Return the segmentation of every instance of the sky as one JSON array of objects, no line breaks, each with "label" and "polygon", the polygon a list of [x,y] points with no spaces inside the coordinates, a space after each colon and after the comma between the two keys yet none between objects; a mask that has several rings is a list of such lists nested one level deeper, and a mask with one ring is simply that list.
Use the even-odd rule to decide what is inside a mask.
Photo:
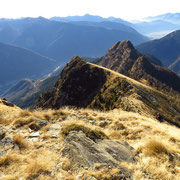
[{"label": "sky", "polygon": [[140,20],[146,17],[158,15],[166,13],[173,13],[180,12],[180,0],[0,0],[0,18],[9,18],[32,17],[37,17],[42,16],[47,18],[55,16],[59,16],[63,17],[67,16],[82,15],[86,14],[97,15],[104,17],[108,17],[112,16],[120,18],[131,21],[132,20]]}]

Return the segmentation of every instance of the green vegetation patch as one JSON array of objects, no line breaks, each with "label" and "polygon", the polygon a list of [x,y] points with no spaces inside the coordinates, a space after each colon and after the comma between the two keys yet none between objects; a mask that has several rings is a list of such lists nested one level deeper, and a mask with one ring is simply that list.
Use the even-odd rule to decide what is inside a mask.
[{"label": "green vegetation patch", "polygon": [[84,126],[85,125],[76,124],[73,124],[69,125],[65,127],[64,126],[61,130],[61,133],[63,137],[64,138],[69,135],[70,132],[73,131],[81,131],[88,137],[94,141],[96,141],[98,139],[108,139],[107,135],[105,135],[105,133],[99,130],[95,129],[94,130]]}]

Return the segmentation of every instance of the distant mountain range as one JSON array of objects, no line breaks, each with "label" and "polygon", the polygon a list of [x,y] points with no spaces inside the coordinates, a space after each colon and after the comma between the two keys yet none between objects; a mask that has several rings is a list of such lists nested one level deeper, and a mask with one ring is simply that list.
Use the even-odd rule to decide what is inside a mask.
[{"label": "distant mountain range", "polygon": [[168,13],[164,14],[156,16],[151,16],[144,19],[148,21],[161,20],[175,24],[180,24],[180,13]]},{"label": "distant mountain range", "polygon": [[151,54],[158,58],[162,62],[165,67],[168,67],[178,73],[180,73],[180,69],[179,65],[180,61],[179,56],[180,58],[180,30],[173,32],[164,37],[160,39],[147,42],[140,45],[136,47],[140,52],[150,53]]},{"label": "distant mountain range", "polygon": [[164,36],[173,31],[180,29],[180,24],[174,24],[170,22],[168,22],[164,20],[152,20],[154,21],[143,22],[137,23],[132,25],[132,27],[136,29],[139,32],[145,35],[154,39],[163,37]]},{"label": "distant mountain range", "polygon": [[83,21],[90,22],[104,22],[104,21],[120,23],[126,25],[133,28],[139,32],[140,33],[144,35],[154,39],[163,37],[164,36],[173,31],[180,29],[180,21],[178,17],[180,16],[178,13],[172,14],[168,13],[170,14],[166,14],[158,16],[145,18],[144,21],[140,22],[136,22],[134,23],[123,20],[119,18],[110,17],[108,18],[103,18],[99,16],[94,16],[87,14],[83,16],[78,16],[58,17],[53,17],[50,19],[57,21],[65,22],[78,23]]},{"label": "distant mountain range", "polygon": [[[42,17],[36,18],[8,19],[0,19],[0,42],[7,43],[5,50],[2,45],[0,51],[2,53],[1,62],[8,62],[4,67],[2,63],[3,70],[1,71],[2,75],[2,80],[0,80],[0,94],[4,93],[7,89],[18,80],[25,78],[29,78],[38,79],[52,71],[57,65],[65,65],[73,56],[92,57],[102,57],[111,45],[118,41],[127,40],[131,40],[133,44],[138,45],[136,44],[145,43],[137,46],[137,49],[146,53],[146,59],[151,59],[151,62],[157,65],[162,65],[160,61],[167,67],[173,70],[180,75],[179,64],[180,63],[179,56],[178,31],[175,32],[159,40],[147,42],[149,39],[136,31],[133,27],[137,29],[144,29],[144,33],[151,33],[151,29],[155,29],[159,31],[165,30],[166,26],[168,28],[170,23],[172,29],[177,27],[171,22],[167,22],[162,19],[147,23],[143,23],[133,24],[118,18],[104,18],[97,16],[86,15],[84,16],[76,16],[63,18],[57,17],[49,20]],[[15,63],[14,67],[18,66],[17,70],[11,70],[10,66],[7,65],[12,61]],[[154,44],[145,50],[148,44]],[[9,50],[7,47],[11,49],[19,49],[17,50]],[[37,57],[44,60],[36,60]],[[5,71],[8,76],[4,77]],[[163,42],[159,44],[156,42]],[[156,58],[160,59],[159,62]],[[55,59],[56,61],[52,60],[50,59]],[[34,63],[34,62],[36,62],[36,67]]]},{"label": "distant mountain range", "polygon": [[119,23],[124,24],[130,26],[131,24],[131,23],[120,18],[111,17],[107,18],[105,18],[98,16],[87,14],[83,16],[76,16],[60,17],[54,17],[50,18],[51,20],[60,21],[64,21],[68,22],[72,21],[76,22],[77,21],[83,21],[96,22],[100,22],[107,21]]},{"label": "distant mountain range", "polygon": [[[60,65],[67,63],[69,59],[75,55],[86,56],[102,56],[112,44],[119,40],[123,40],[127,39],[131,40],[135,44],[139,44],[143,42],[148,41],[148,38],[140,34],[132,28],[126,25],[118,23],[112,22],[90,22],[92,23],[84,22],[58,22],[40,17],[38,18],[28,18],[13,20],[4,20],[0,21],[0,41],[6,43],[13,44],[21,47],[30,49],[43,55],[57,60],[57,64]],[[12,37],[10,38],[9,33]]]},{"label": "distant mountain range", "polygon": [[23,78],[30,78],[37,79],[44,76],[52,71],[56,64],[55,60],[45,57],[27,49],[22,48],[14,46],[1,43],[0,44],[0,68],[1,66],[0,75],[0,94],[2,93],[9,87],[17,81]]},{"label": "distant mountain range", "polygon": [[[124,24],[113,22],[73,22],[58,22],[40,17],[38,18],[5,19],[0,19],[0,42],[5,43],[0,45],[0,52],[5,54],[0,57],[0,61],[6,63],[1,65],[3,69],[1,72],[2,75],[0,79],[0,94],[3,94],[12,84],[21,79],[26,78],[34,78],[36,79],[41,77],[52,71],[55,66],[64,65],[75,55],[79,55],[85,57],[100,57],[105,54],[108,48],[118,40],[129,39],[135,44],[139,44],[148,40],[148,38],[140,34],[131,27]],[[15,70],[11,71],[10,64],[14,66]],[[41,64],[38,59],[44,59]],[[49,59],[54,59],[57,61],[52,61]]]}]

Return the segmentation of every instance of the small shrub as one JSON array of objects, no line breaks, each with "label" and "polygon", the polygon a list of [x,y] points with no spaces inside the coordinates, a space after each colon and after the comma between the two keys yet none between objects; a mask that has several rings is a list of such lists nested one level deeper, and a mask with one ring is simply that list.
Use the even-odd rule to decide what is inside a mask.
[{"label": "small shrub", "polygon": [[16,134],[13,138],[13,142],[14,140],[15,144],[17,144],[19,148],[19,149],[23,150],[21,149],[25,149],[29,148],[29,144],[23,137],[23,135],[22,137],[19,133],[17,136]]},{"label": "small shrub", "polygon": [[146,144],[144,148],[145,148],[145,154],[147,155],[151,155],[149,156],[153,155],[164,154],[168,154],[168,150],[163,143],[160,142],[155,140],[152,140]]},{"label": "small shrub", "polygon": [[94,141],[96,141],[98,139],[105,139],[109,138],[101,131],[96,129],[93,130],[89,128],[84,126],[85,125],[75,124],[71,124],[67,126],[66,126],[61,129],[61,133],[64,139],[71,131],[81,131],[88,137]]}]

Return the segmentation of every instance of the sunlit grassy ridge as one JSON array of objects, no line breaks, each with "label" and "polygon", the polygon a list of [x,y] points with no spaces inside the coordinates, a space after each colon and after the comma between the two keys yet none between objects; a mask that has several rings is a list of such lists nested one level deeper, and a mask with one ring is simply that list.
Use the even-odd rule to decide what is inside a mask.
[{"label": "sunlit grassy ridge", "polygon": [[[67,107],[62,108],[58,110],[37,110],[33,111],[25,110],[20,110],[19,108],[15,107],[8,111],[12,107],[7,107],[1,104],[1,109],[6,110],[0,116],[4,128],[8,130],[5,137],[12,137],[17,145],[19,146],[19,149],[9,149],[6,154],[0,157],[0,163],[1,179],[17,179],[21,178],[28,179],[77,179],[78,175],[87,174],[94,177],[99,180],[102,179],[107,179],[118,178],[118,169],[100,169],[94,172],[92,169],[76,171],[71,171],[72,165],[69,160],[62,157],[60,152],[65,138],[62,134],[62,129],[65,129],[71,125],[90,131],[97,130],[102,132],[110,139],[114,139],[127,141],[135,150],[137,153],[135,163],[122,163],[122,165],[133,171],[133,179],[151,179],[168,180],[173,179],[178,180],[180,177],[180,131],[177,127],[162,123],[151,117],[132,112],[129,112],[116,109],[106,112],[87,109],[74,109]],[[29,128],[32,123],[35,123],[36,120],[41,120],[48,124],[39,130],[39,135],[34,141],[29,137],[32,132]],[[56,138],[52,137],[49,131],[55,124],[56,129],[60,124],[58,131],[58,137]]]},{"label": "sunlit grassy ridge", "polygon": [[67,64],[58,80],[52,89],[43,93],[39,98],[37,102],[35,107],[49,109],[47,108],[58,109],[63,106],[73,106],[81,108],[86,108],[86,107],[98,110],[105,111],[115,109],[115,108],[131,112],[137,112],[140,114],[152,117],[154,117],[160,121],[165,121],[180,127],[180,118],[179,114],[180,110],[179,96],[172,93],[164,93],[153,88],[121,74],[106,68],[93,64],[89,63],[83,59],[77,56],[75,57]]}]

